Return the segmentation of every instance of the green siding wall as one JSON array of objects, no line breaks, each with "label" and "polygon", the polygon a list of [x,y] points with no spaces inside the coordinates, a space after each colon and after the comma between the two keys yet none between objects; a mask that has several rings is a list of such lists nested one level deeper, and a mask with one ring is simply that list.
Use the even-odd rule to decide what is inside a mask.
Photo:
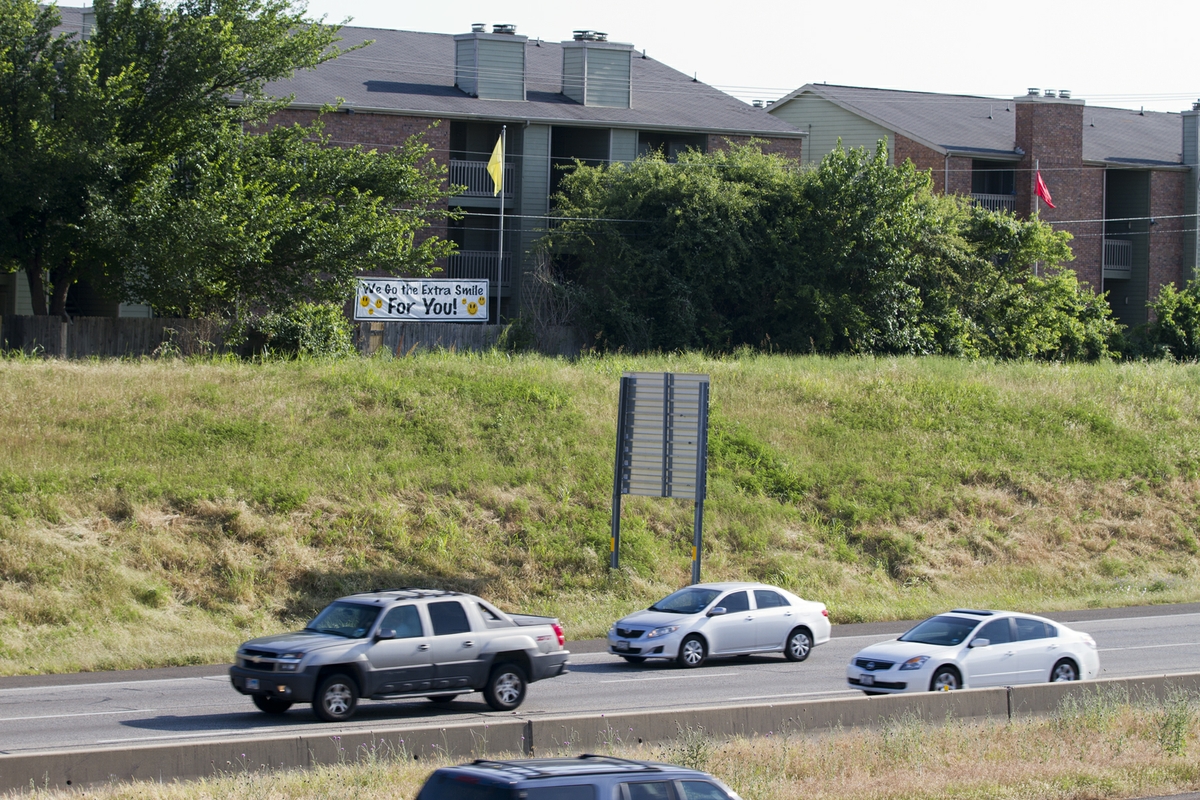
[{"label": "green siding wall", "polygon": [[631,50],[611,50],[599,48],[589,48],[587,58],[587,90],[586,105],[596,107],[630,108],[630,84]]},{"label": "green siding wall", "polygon": [[569,98],[580,104],[584,104],[584,79],[583,75],[584,53],[583,48],[575,47],[563,47],[563,93]]},{"label": "green siding wall", "polygon": [[[1108,170],[1106,177],[1106,216],[1105,237],[1130,241],[1132,245],[1132,266],[1130,279],[1105,279],[1104,288],[1109,294],[1109,303],[1118,319],[1125,325],[1134,326],[1146,323],[1148,319],[1149,237],[1149,222],[1146,218],[1150,213],[1150,172],[1144,171]],[[1126,221],[1121,218],[1139,218]]]},{"label": "green siding wall", "polygon": [[518,202],[519,212],[523,218],[520,223],[519,255],[514,260],[514,275],[513,296],[519,298],[524,275],[533,268],[532,246],[545,233],[546,221],[542,216],[547,213],[549,206],[548,193],[550,170],[550,125],[528,125],[523,132],[523,154],[519,162],[520,188]]},{"label": "green siding wall", "polygon": [[525,41],[519,40],[510,42],[487,39],[479,39],[477,43],[478,51],[478,85],[477,94],[480,98],[504,100],[525,100],[524,74],[525,70]]},{"label": "green siding wall", "polygon": [[839,136],[844,148],[863,147],[873,153],[880,138],[894,139],[890,131],[874,123],[848,111],[825,99],[809,94],[803,94],[791,100],[770,106],[767,112],[803,130],[811,132],[803,147],[804,162],[817,162],[836,148]]},{"label": "green siding wall", "polygon": [[475,62],[475,39],[461,39],[456,41],[456,67],[455,82],[457,87],[467,94],[474,95],[477,89]]},{"label": "green siding wall", "polygon": [[618,129],[613,129],[611,133],[611,146],[610,161],[614,163],[619,162],[631,162],[636,159],[638,152],[639,135],[637,131]]}]

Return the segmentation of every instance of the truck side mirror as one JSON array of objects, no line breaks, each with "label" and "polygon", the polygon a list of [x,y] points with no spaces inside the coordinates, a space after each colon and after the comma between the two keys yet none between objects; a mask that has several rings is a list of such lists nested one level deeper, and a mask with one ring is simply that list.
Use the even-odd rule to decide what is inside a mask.
[{"label": "truck side mirror", "polygon": [[398,638],[395,629],[380,629],[374,637],[376,641],[391,640]]}]

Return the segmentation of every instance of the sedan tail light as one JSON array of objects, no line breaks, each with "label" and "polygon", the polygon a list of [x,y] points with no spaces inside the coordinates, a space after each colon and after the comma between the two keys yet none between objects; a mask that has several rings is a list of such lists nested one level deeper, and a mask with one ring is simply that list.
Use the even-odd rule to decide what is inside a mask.
[{"label": "sedan tail light", "polygon": [[557,637],[558,643],[560,647],[565,646],[565,635],[562,627],[559,623],[555,622],[551,625]]},{"label": "sedan tail light", "polygon": [[822,616],[827,618],[829,617],[829,613],[827,609],[827,608],[822,607],[821,612]]}]

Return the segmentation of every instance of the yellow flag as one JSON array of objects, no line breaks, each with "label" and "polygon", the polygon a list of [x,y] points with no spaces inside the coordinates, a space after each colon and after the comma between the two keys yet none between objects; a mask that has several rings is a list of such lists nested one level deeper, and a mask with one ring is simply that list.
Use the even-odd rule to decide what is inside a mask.
[{"label": "yellow flag", "polygon": [[498,195],[503,189],[503,176],[504,170],[502,144],[504,137],[498,139],[486,168],[494,183],[494,196]]}]

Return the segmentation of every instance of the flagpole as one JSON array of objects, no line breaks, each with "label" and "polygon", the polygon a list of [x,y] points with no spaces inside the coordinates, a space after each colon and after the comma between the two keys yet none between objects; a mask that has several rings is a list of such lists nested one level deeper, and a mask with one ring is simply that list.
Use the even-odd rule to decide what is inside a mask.
[{"label": "flagpole", "polygon": [[[1035,220],[1039,218],[1040,212],[1039,195],[1037,188],[1036,181],[1040,181],[1040,159],[1035,159],[1035,180],[1034,203],[1035,204],[1034,213]],[[1038,276],[1038,262],[1035,260],[1033,267],[1034,276]]]},{"label": "flagpole", "polygon": [[501,161],[500,166],[501,178],[499,228],[497,273],[496,271],[495,323],[499,325],[500,319],[499,310],[504,252],[504,215],[505,193],[507,187],[504,183],[506,152],[506,125],[502,125],[501,138]]}]

